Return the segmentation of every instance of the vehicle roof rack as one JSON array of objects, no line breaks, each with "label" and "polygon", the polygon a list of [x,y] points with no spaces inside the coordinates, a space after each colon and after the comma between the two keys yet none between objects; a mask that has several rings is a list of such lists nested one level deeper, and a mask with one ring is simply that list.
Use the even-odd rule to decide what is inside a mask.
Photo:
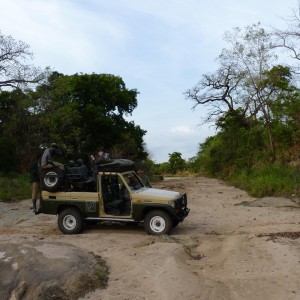
[{"label": "vehicle roof rack", "polygon": [[134,170],[134,162],[130,160],[126,159],[109,159],[103,160],[104,159],[96,161],[97,170],[100,172],[122,172]]}]

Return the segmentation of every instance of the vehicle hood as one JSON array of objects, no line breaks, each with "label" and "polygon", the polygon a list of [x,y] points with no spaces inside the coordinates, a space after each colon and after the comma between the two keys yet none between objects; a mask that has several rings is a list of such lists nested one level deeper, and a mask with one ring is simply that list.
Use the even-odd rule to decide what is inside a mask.
[{"label": "vehicle hood", "polygon": [[167,202],[171,200],[174,200],[180,197],[182,195],[178,192],[172,191],[159,189],[149,188],[143,188],[141,189],[133,192],[133,199],[138,200],[150,202]]}]

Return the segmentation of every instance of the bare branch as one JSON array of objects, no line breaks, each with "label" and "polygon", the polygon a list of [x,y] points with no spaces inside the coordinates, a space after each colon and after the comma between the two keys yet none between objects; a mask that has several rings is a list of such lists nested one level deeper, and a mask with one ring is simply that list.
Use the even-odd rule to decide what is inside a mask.
[{"label": "bare branch", "polygon": [[35,67],[27,62],[33,58],[33,54],[29,50],[29,45],[28,45],[21,41],[17,42],[11,36],[7,36],[3,35],[0,30],[0,91],[2,87],[7,87],[16,88],[28,84],[33,83],[37,83],[44,79],[45,77],[43,73],[40,69]]}]

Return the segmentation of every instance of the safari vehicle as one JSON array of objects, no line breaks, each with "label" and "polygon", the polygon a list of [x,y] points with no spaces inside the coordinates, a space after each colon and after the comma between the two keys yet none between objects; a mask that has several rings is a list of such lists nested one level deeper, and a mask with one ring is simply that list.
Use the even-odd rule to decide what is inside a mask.
[{"label": "safari vehicle", "polygon": [[177,192],[151,188],[146,187],[142,181],[132,169],[133,162],[126,160],[116,160],[111,162],[107,162],[94,167],[92,179],[85,175],[86,169],[81,166],[77,167],[66,167],[64,171],[56,168],[45,171],[42,175],[42,185],[43,189],[42,196],[42,213],[49,214],[58,215],[58,226],[61,231],[66,234],[76,234],[82,231],[84,223],[89,224],[95,224],[99,222],[110,222],[143,223],[146,231],[150,234],[154,235],[167,234],[189,215],[189,210],[187,207],[187,195]]}]

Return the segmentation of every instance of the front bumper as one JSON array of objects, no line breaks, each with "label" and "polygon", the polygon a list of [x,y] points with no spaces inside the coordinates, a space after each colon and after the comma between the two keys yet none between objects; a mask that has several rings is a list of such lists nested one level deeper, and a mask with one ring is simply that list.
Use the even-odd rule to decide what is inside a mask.
[{"label": "front bumper", "polygon": [[182,222],[188,215],[190,211],[190,210],[187,206],[187,196],[186,194],[182,194],[180,198],[178,198],[175,202],[175,208],[177,212],[176,219],[180,222]]},{"label": "front bumper", "polygon": [[186,207],[184,207],[176,216],[177,220],[180,222],[182,222],[188,215],[190,211],[190,209]]}]

